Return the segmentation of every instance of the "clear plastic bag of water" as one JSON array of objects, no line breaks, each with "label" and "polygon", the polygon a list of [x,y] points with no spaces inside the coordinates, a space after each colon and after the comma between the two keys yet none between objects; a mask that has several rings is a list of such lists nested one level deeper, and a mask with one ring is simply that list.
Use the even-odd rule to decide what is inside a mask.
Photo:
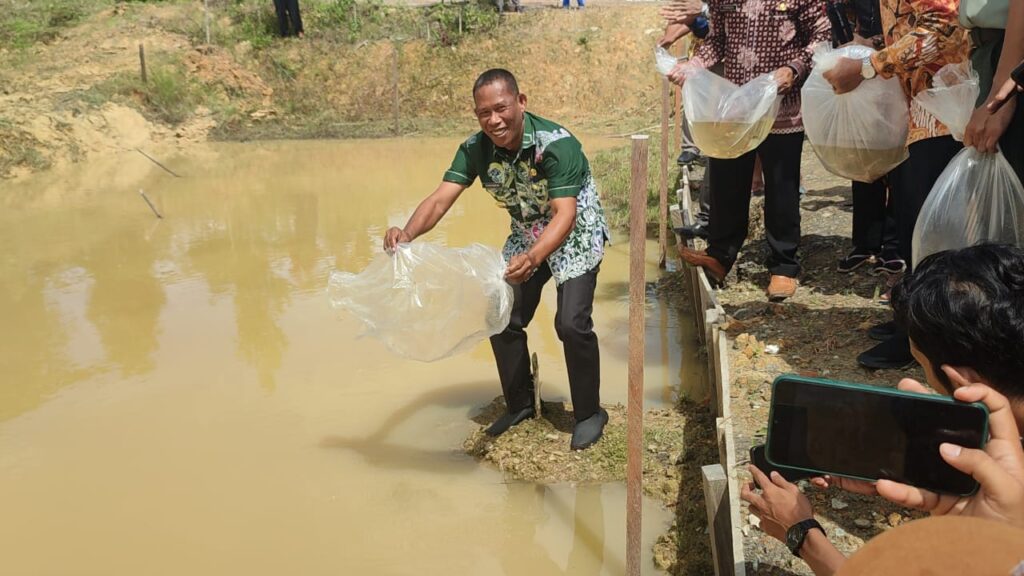
[{"label": "clear plastic bag of water", "polygon": [[504,279],[506,264],[498,250],[477,243],[463,248],[450,248],[427,242],[399,244],[393,255],[380,254],[359,274],[337,271],[330,275],[328,292],[332,306],[352,314],[365,324],[368,335],[380,340],[395,354],[420,361],[431,362],[466,351],[485,338],[501,332],[508,325],[513,302],[513,289]]},{"label": "clear plastic bag of water", "polygon": [[815,49],[812,70],[801,91],[801,110],[806,135],[821,163],[831,173],[860,182],[873,182],[886,174],[908,158],[906,142],[909,126],[909,107],[898,79],[877,77],[865,80],[853,91],[837,95],[823,74],[834,67],[839,58],[863,59],[874,53],[873,49],[858,45],[850,45],[835,49],[823,44]]},{"label": "clear plastic bag of water", "polygon": [[[958,153],[939,176],[919,214],[913,234],[913,262],[915,266],[928,255],[945,250],[962,248],[983,243],[998,243],[1024,246],[1024,187],[1001,151],[985,154],[970,146]],[[951,64],[942,68],[933,80],[933,88],[920,93],[914,100],[949,128],[957,140],[961,140],[975,105],[979,92],[978,75],[965,64]]]},{"label": "clear plastic bag of water", "polygon": [[686,121],[696,146],[707,156],[722,159],[736,158],[756,148],[765,140],[774,124],[781,100],[773,74],[764,74],[740,86],[705,69],[693,68],[687,71],[682,93]]}]

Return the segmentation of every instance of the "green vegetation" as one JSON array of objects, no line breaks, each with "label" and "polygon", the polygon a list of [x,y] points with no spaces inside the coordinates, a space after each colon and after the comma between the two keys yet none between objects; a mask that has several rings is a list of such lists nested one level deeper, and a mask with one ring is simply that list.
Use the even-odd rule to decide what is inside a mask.
[{"label": "green vegetation", "polygon": [[9,176],[13,169],[20,167],[27,168],[34,171],[50,168],[50,162],[39,151],[41,144],[36,138],[25,132],[17,129],[7,118],[0,117],[0,178]]},{"label": "green vegetation", "polygon": [[[385,5],[379,0],[321,0],[304,2],[301,7],[304,26],[308,38],[343,44],[352,44],[382,40],[429,39],[431,43],[446,46],[456,45],[467,36],[492,30],[499,25],[499,16],[493,5],[485,0],[414,7],[398,5]],[[272,2],[252,0],[231,0],[227,2],[218,2],[218,13],[227,14],[231,25],[223,28],[215,22],[211,28],[211,43],[227,46],[247,42],[256,50],[269,47],[277,36],[277,21]],[[191,22],[187,32],[197,44],[205,41],[205,29],[201,20]]]},{"label": "green vegetation", "polygon": [[137,73],[120,73],[98,85],[81,98],[86,102],[101,102],[107,100],[136,102],[147,117],[172,125],[186,121],[197,105],[209,103],[208,91],[202,86],[187,77],[180,62],[167,61],[153,66],[149,70],[147,83],[143,83]]},{"label": "green vegetation", "polygon": [[22,49],[38,42],[48,42],[54,39],[62,29],[72,26],[101,7],[114,4],[109,0],[43,0],[35,1],[13,0],[0,0],[0,46]]},{"label": "green vegetation", "polygon": [[[600,192],[610,227],[621,229],[628,229],[629,221],[629,197],[631,189],[631,149],[628,145],[600,151],[590,157],[592,171]],[[660,146],[656,144],[661,136],[657,133],[652,133],[649,142],[648,161],[647,224],[658,223],[658,215],[660,180]],[[679,174],[671,165],[668,186],[671,201],[673,193],[677,186],[674,180]]]}]

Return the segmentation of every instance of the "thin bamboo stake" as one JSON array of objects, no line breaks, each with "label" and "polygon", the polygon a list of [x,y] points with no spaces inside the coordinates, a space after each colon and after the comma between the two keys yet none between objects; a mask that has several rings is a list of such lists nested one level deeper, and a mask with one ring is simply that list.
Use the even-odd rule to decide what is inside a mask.
[{"label": "thin bamboo stake", "polygon": [[629,338],[627,429],[627,523],[626,576],[639,576],[641,572],[642,480],[643,393],[645,262],[648,135],[637,135],[632,137],[630,221]]},{"label": "thin bamboo stake", "polygon": [[142,189],[140,189],[139,192],[140,195],[158,219],[162,219],[163,217],[158,211]]},{"label": "thin bamboo stake", "polygon": [[180,178],[181,176],[170,169],[159,161],[154,158],[139,148],[136,148],[136,151],[164,170],[170,174],[175,177]]}]

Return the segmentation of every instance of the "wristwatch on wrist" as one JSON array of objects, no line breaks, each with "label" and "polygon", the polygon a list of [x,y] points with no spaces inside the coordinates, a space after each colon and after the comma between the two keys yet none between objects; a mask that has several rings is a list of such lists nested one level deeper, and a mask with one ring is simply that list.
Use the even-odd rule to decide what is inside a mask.
[{"label": "wristwatch on wrist", "polygon": [[860,61],[862,62],[861,69],[861,76],[866,79],[870,79],[876,77],[876,71],[873,66],[870,57],[865,57]]},{"label": "wristwatch on wrist", "polygon": [[786,545],[795,556],[801,557],[800,550],[804,542],[809,531],[813,529],[821,530],[824,535],[825,533],[823,527],[815,519],[811,518],[797,523],[790,527],[786,533]]}]

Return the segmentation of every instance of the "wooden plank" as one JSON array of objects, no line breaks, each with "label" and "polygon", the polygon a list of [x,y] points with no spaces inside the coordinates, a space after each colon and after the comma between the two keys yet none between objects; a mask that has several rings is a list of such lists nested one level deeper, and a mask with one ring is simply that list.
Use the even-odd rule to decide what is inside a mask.
[{"label": "wooden plank", "polygon": [[641,569],[641,545],[643,428],[642,424],[643,406],[644,315],[645,305],[645,263],[648,138],[645,134],[632,137],[630,216],[629,339],[627,417],[627,475],[626,576],[639,576]]},{"label": "wooden plank", "polygon": [[725,402],[724,397],[727,393],[727,386],[722,379],[722,373],[720,369],[720,362],[723,351],[721,347],[719,337],[721,333],[718,322],[712,326],[709,342],[712,342],[708,347],[709,375],[711,376],[713,395],[712,407],[714,416],[725,416],[723,405]]},{"label": "wooden plank", "polygon": [[745,576],[746,571],[740,520],[740,512],[739,483],[737,475],[737,464],[733,429],[731,415],[727,415],[724,421],[725,449],[726,459],[724,465],[727,472],[730,524],[732,536],[731,541],[732,548],[731,557],[734,576]]},{"label": "wooden plank", "polygon": [[701,468],[703,490],[706,506],[708,529],[712,552],[715,576],[727,576],[732,574],[731,557],[726,553],[731,550],[731,531],[727,493],[728,483],[727,476],[721,464],[705,465]]},{"label": "wooden plank", "polygon": [[666,259],[667,239],[668,186],[668,158],[669,128],[669,113],[670,101],[669,82],[667,78],[662,78],[662,92],[661,97],[662,103],[660,150],[659,193],[659,237],[659,267],[664,268]]},{"label": "wooden plank", "polygon": [[718,344],[715,348],[717,353],[718,361],[718,374],[721,384],[721,397],[719,402],[722,416],[731,415],[731,384],[728,354],[728,336],[724,330],[718,330]]},{"label": "wooden plank", "polygon": [[668,225],[673,228],[678,228],[683,226],[683,216],[682,212],[677,205],[673,204],[669,206],[669,218]]}]

